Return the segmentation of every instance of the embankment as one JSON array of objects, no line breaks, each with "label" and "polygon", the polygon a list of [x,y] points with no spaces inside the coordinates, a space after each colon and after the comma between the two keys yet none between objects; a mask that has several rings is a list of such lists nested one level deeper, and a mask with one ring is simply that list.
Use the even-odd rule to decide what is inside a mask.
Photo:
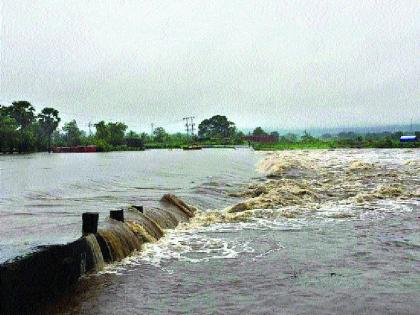
[{"label": "embankment", "polygon": [[[84,235],[74,242],[67,244],[41,247],[34,253],[8,261],[0,266],[0,314],[33,314],[39,312],[45,306],[52,303],[60,296],[64,294],[74,285],[81,276],[102,270],[105,264],[119,261],[137,251],[141,250],[144,243],[156,241],[164,235],[164,230],[174,228],[181,222],[185,222],[194,216],[195,208],[188,205],[173,195],[163,195],[160,208],[145,209],[140,206],[134,206],[129,209],[111,212],[111,216],[98,231],[97,226],[93,226],[94,233],[88,233],[84,230]],[[89,228],[89,224],[85,225]]]}]

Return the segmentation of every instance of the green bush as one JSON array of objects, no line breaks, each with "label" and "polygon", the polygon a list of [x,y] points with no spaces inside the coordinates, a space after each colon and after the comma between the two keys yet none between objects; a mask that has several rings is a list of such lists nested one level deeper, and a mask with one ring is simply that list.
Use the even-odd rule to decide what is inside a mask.
[{"label": "green bush", "polygon": [[96,139],[95,142],[96,147],[98,152],[108,152],[113,150],[113,147],[104,140],[102,139]]}]

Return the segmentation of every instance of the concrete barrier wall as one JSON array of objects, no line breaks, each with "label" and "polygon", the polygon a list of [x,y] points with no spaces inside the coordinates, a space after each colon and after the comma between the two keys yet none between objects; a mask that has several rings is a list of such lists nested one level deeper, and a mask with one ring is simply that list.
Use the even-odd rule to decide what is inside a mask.
[{"label": "concrete barrier wall", "polygon": [[[98,230],[96,234],[88,234],[71,243],[63,245],[46,246],[41,248],[36,252],[13,260],[0,265],[0,314],[32,314],[37,312],[45,305],[53,302],[60,296],[66,293],[77,281],[84,274],[101,270],[105,263],[110,263],[121,260],[136,251],[141,249],[143,243],[157,240],[164,235],[164,229],[176,227],[181,222],[185,222],[194,215],[195,208],[189,206],[173,195],[166,195],[161,199],[169,206],[164,209],[144,209],[140,207],[134,207],[126,211],[127,217],[123,222],[111,219],[107,223],[106,227]],[[120,214],[116,214],[116,218],[120,219]]]}]

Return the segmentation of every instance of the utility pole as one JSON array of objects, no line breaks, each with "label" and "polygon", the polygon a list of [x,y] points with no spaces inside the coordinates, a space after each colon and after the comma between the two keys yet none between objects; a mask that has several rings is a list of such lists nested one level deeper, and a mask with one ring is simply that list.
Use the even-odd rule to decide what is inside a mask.
[{"label": "utility pole", "polygon": [[88,124],[89,132],[89,136],[93,136],[92,135],[91,127],[93,126],[90,120]]},{"label": "utility pole", "polygon": [[185,125],[186,126],[187,138],[189,135],[189,117],[185,117],[182,119],[186,122]]},{"label": "utility pole", "polygon": [[151,123],[151,138],[153,136],[154,128],[154,123]]},{"label": "utility pole", "polygon": [[188,137],[191,129],[191,136],[195,135],[194,134],[195,125],[194,120],[195,117],[194,116],[190,116],[188,117],[184,117],[183,120],[187,123],[185,123],[187,134]]},{"label": "utility pole", "polygon": [[194,129],[195,125],[194,120],[195,117],[193,116],[190,117],[191,123],[191,134],[193,137],[194,133]]}]

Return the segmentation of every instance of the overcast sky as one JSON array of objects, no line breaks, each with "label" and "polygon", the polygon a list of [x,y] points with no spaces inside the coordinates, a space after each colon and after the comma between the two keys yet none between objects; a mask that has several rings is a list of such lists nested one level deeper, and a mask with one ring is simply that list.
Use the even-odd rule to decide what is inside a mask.
[{"label": "overcast sky", "polygon": [[383,124],[420,122],[419,85],[420,10],[417,1],[404,0],[396,1],[313,1],[227,1],[154,1],[32,0],[1,0],[1,73],[0,102],[4,104],[16,100],[29,100],[39,110],[47,105],[58,108],[64,121],[75,118],[85,130],[88,121],[109,120],[125,121],[133,130],[150,130],[150,123],[175,131],[182,128],[182,117],[193,115],[199,121],[215,114],[225,114],[240,127],[268,126],[275,128],[342,127]]}]

